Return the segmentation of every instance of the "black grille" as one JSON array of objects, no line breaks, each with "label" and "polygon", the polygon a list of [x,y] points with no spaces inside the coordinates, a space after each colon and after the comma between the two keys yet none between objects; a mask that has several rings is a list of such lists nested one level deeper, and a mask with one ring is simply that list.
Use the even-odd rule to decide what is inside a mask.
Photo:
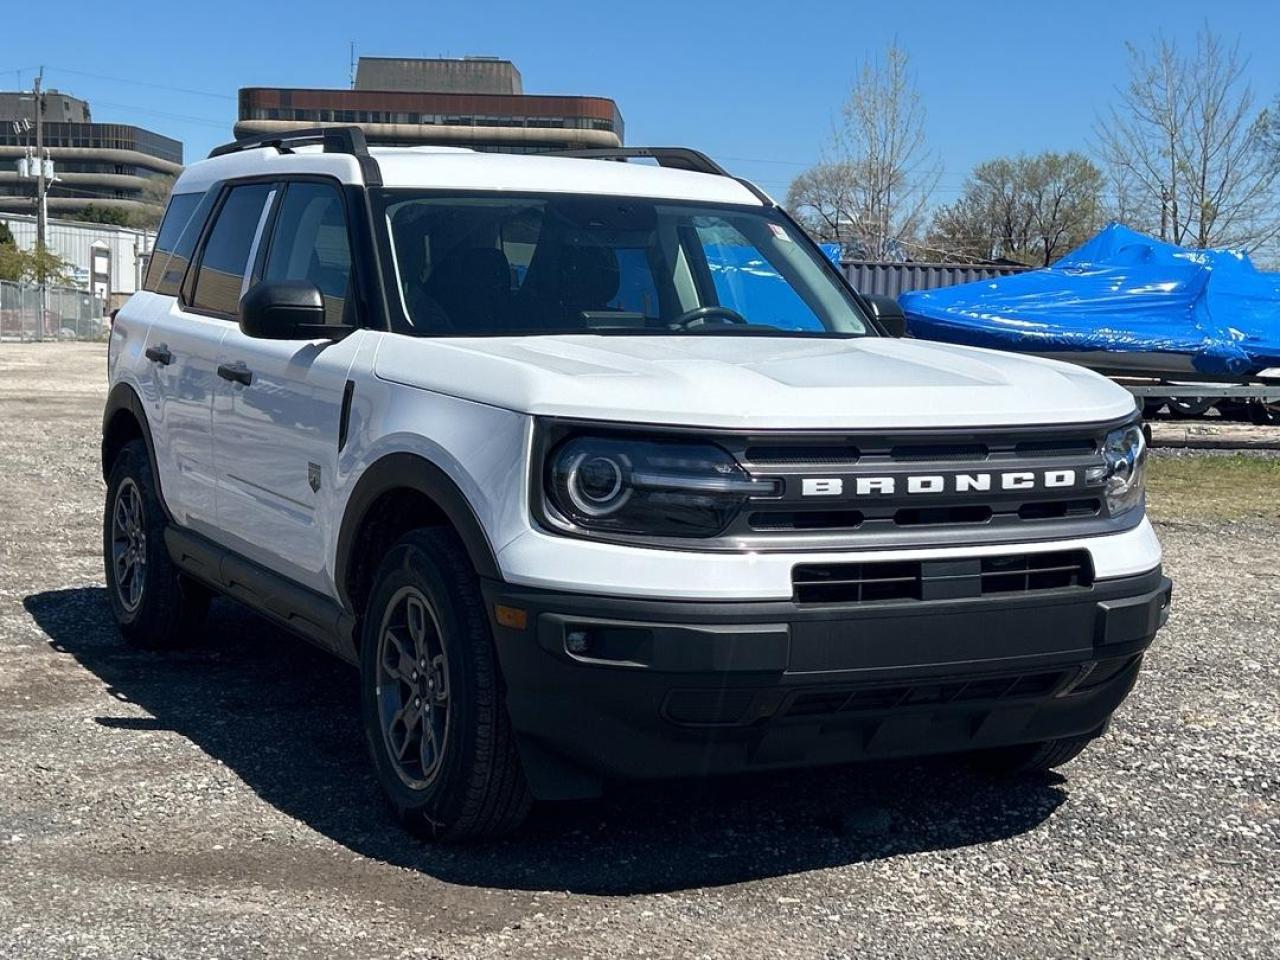
[{"label": "black grille", "polygon": [[968,461],[979,462],[987,460],[990,451],[985,443],[966,443],[934,444],[905,444],[892,447],[889,453],[890,460],[902,462],[939,462]]},{"label": "black grille", "polygon": [[[1100,442],[1110,424],[1091,428],[1012,428],[1002,431],[935,431],[757,436],[724,443],[752,476],[772,481],[778,493],[753,500],[725,534],[738,537],[813,538],[826,534],[835,540],[856,530],[859,536],[954,542],[966,527],[991,531],[991,537],[1007,532],[1014,541],[1031,526],[1109,520],[1094,470],[1103,464]],[[910,489],[908,484],[928,481],[932,488]],[[826,484],[826,489],[811,490],[806,484]],[[1050,483],[1050,477],[1069,476],[1068,480]]]},{"label": "black grille", "polygon": [[752,464],[775,466],[780,465],[825,465],[854,463],[860,458],[860,452],[856,446],[844,444],[815,445],[811,444],[777,445],[757,445],[748,447],[744,452],[743,459]]},{"label": "black grille", "polygon": [[1056,551],[1052,552],[945,560],[817,564],[798,564],[793,570],[793,595],[796,603],[835,604],[942,600],[1088,587],[1092,584],[1091,563],[1087,551]]},{"label": "black grille", "polygon": [[1092,583],[1091,563],[1087,551],[1080,550],[981,558],[982,594],[1013,593],[1074,587],[1089,587]]}]

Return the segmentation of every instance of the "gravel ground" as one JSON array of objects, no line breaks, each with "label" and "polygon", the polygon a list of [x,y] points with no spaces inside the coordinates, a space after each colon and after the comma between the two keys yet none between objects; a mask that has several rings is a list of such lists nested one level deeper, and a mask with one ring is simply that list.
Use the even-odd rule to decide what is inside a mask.
[{"label": "gravel ground", "polygon": [[631,790],[602,802],[540,810],[518,838],[472,849],[436,849],[411,841],[390,821],[365,763],[351,671],[228,604],[215,604],[206,645],[178,654],[148,654],[124,648],[109,621],[99,557],[98,429],[105,374],[100,345],[0,345],[0,473],[4,486],[0,574],[0,957],[94,957],[966,957],[1280,957],[1280,586],[1275,559],[1280,520],[1274,509],[1239,518],[1156,511],[1176,588],[1174,618],[1151,653],[1138,687],[1103,740],[1060,775],[1008,787],[978,779],[953,763],[898,763],[690,787]]}]

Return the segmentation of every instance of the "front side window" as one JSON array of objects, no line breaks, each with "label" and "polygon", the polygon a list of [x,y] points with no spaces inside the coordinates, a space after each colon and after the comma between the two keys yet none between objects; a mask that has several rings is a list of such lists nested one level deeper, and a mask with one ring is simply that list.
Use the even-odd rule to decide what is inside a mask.
[{"label": "front side window", "polygon": [[205,244],[198,273],[192,303],[197,310],[234,317],[238,312],[243,283],[254,241],[271,188],[270,184],[250,184],[232,188],[221,207]]},{"label": "front side window", "polygon": [[426,336],[486,336],[576,333],[682,335],[858,336],[871,332],[856,303],[832,273],[830,265],[784,217],[769,209],[603,196],[505,195],[444,196],[420,191],[384,190],[375,195],[387,270],[394,323],[401,332]]},{"label": "front side window", "polygon": [[323,293],[327,323],[342,323],[350,295],[351,273],[351,254],[345,214],[341,196],[334,186],[322,183],[300,182],[289,185],[280,206],[263,276],[264,281],[303,280],[313,282]]}]

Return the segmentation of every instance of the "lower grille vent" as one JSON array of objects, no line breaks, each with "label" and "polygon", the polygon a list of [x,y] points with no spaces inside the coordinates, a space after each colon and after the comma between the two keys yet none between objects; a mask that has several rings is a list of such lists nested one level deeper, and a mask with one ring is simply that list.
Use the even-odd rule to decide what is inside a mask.
[{"label": "lower grille vent", "polygon": [[938,706],[965,702],[996,701],[1048,696],[1065,683],[1076,671],[1057,671],[975,678],[970,680],[951,680],[887,686],[873,686],[842,690],[824,690],[798,694],[784,707],[783,716],[794,717],[886,711],[915,706]]},{"label": "lower grille vent", "polygon": [[793,595],[797,603],[831,604],[943,600],[1075,588],[1086,588],[1092,585],[1092,569],[1088,552],[1080,550],[945,560],[819,564],[797,565],[793,571]]}]

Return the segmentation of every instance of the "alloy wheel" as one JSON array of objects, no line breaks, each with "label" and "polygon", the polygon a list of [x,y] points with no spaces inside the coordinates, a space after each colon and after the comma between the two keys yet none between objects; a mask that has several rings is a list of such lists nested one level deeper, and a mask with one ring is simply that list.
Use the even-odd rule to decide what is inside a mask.
[{"label": "alloy wheel", "polygon": [[444,755],[450,714],[447,661],[439,622],[429,600],[417,588],[410,586],[399,590],[387,606],[378,635],[377,702],[384,746],[401,780],[412,789],[423,789],[430,785],[440,770]]},{"label": "alloy wheel", "polygon": [[119,485],[112,510],[111,543],[115,589],[124,609],[132,614],[139,607],[144,592],[146,568],[146,535],[141,491],[133,479],[126,476]]}]

